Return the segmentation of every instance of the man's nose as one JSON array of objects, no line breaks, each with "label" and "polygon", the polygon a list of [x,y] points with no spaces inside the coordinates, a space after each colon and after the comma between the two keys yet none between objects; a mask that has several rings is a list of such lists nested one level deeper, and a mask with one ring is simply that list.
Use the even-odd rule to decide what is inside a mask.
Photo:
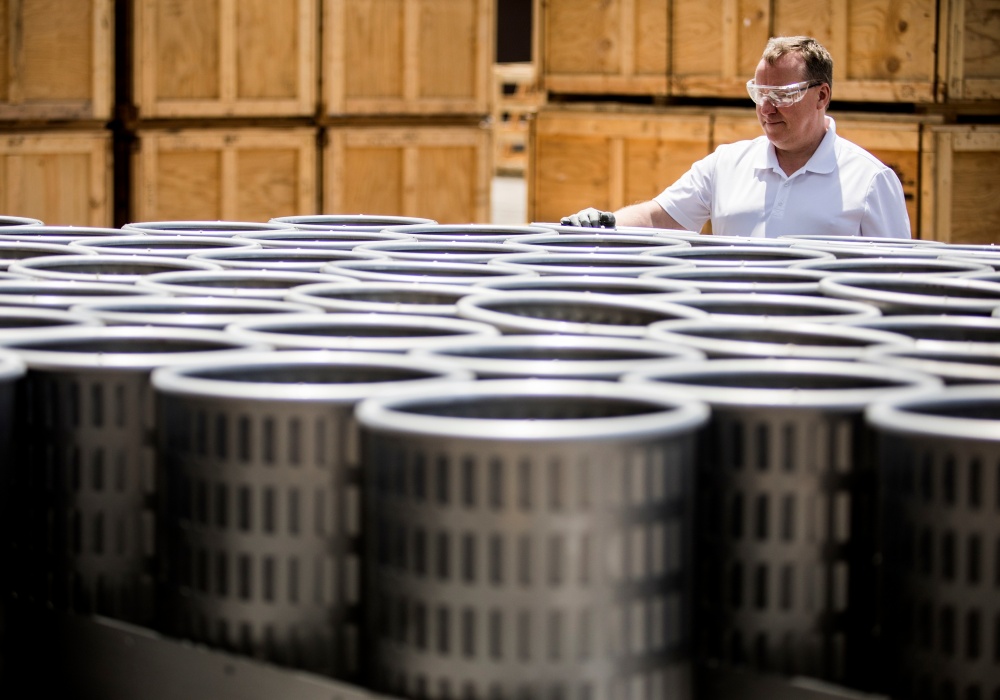
[{"label": "man's nose", "polygon": [[767,114],[772,114],[776,112],[777,108],[769,98],[765,98],[760,106],[761,112]]}]

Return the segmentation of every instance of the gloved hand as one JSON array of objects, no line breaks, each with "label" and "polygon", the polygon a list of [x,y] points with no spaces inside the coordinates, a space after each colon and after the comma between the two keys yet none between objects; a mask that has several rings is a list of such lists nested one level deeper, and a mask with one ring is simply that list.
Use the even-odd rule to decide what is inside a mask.
[{"label": "gloved hand", "polygon": [[602,227],[611,228],[615,228],[615,215],[611,212],[603,211],[590,207],[582,210],[575,214],[561,218],[560,224],[568,226],[590,227],[597,228]]}]

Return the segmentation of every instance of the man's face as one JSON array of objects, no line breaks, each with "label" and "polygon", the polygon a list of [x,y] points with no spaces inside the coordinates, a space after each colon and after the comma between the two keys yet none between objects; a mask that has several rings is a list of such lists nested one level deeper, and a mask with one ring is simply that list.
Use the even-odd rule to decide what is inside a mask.
[{"label": "man's face", "polygon": [[[800,101],[785,107],[776,107],[766,98],[761,105],[757,105],[756,114],[766,136],[779,150],[792,151],[802,148],[814,147],[825,131],[825,110],[829,102],[830,88],[825,83],[807,90]],[[758,85],[782,86],[800,82],[806,79],[804,60],[799,54],[785,54],[772,66],[762,59],[755,72],[754,82]]]}]

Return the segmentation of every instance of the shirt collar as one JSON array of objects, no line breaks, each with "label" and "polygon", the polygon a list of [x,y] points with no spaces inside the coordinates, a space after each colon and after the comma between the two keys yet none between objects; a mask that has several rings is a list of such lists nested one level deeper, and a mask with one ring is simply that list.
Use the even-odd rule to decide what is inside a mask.
[{"label": "shirt collar", "polygon": [[[828,115],[824,117],[826,124],[826,132],[820,144],[802,170],[820,173],[830,173],[836,169],[836,156],[834,146],[836,135],[836,127],[835,120]],[[759,154],[756,169],[770,169],[781,173],[774,146],[765,136],[764,141],[766,148]]]}]

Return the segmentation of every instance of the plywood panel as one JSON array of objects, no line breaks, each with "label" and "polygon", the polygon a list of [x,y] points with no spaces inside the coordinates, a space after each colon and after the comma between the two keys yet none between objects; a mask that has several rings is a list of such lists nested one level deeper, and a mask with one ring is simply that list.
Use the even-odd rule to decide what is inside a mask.
[{"label": "plywood panel", "polygon": [[315,130],[308,128],[282,129],[190,129],[174,131],[141,130],[135,158],[135,180],[133,184],[133,220],[221,220],[268,221],[271,217],[315,213],[317,205],[316,168],[317,151]]},{"label": "plywood panel", "polygon": [[670,13],[668,0],[623,0],[595,3],[584,3],[573,0],[535,0],[535,42],[543,87],[554,92],[585,94],[645,94],[662,95],[667,93],[669,19]]},{"label": "plywood panel", "polygon": [[554,221],[588,206],[611,210],[653,197],[683,174],[694,160],[705,156],[709,151],[710,120],[707,112],[677,110],[669,114],[653,110],[593,105],[581,105],[572,107],[545,107],[540,109],[532,126],[531,174],[529,192],[529,219],[537,221]]},{"label": "plywood panel", "polygon": [[490,132],[478,125],[362,126],[331,127],[328,132],[329,143],[324,152],[324,213],[414,216],[425,217],[444,223],[486,223],[489,219],[489,192],[491,179]]},{"label": "plywood panel", "polygon": [[323,100],[326,113],[332,116],[386,114],[486,114],[489,109],[492,67],[494,58],[494,12],[496,0],[323,0],[323,38],[322,61]]},{"label": "plywood panel", "polygon": [[112,0],[0,0],[0,119],[55,119],[102,120],[110,117],[113,98],[113,17]]},{"label": "plywood panel", "polygon": [[0,206],[6,215],[33,217],[51,225],[112,226],[111,149],[110,133],[103,131],[94,132],[28,133],[0,136]]},{"label": "plywood panel", "polygon": [[1000,180],[996,176],[998,159],[1000,155],[1000,127],[993,125],[931,126],[924,135],[923,154],[923,196],[927,204],[922,210],[925,237],[952,243],[1000,244]]},{"label": "plywood panel", "polygon": [[136,0],[133,35],[135,45],[133,79],[141,118],[244,116],[306,116],[316,113],[318,10],[315,0],[291,0],[283,3],[264,0]]},{"label": "plywood panel", "polygon": [[943,29],[938,51],[940,69],[944,77],[943,100],[951,102],[960,102],[970,100],[1000,100],[1000,0],[939,0]]}]

